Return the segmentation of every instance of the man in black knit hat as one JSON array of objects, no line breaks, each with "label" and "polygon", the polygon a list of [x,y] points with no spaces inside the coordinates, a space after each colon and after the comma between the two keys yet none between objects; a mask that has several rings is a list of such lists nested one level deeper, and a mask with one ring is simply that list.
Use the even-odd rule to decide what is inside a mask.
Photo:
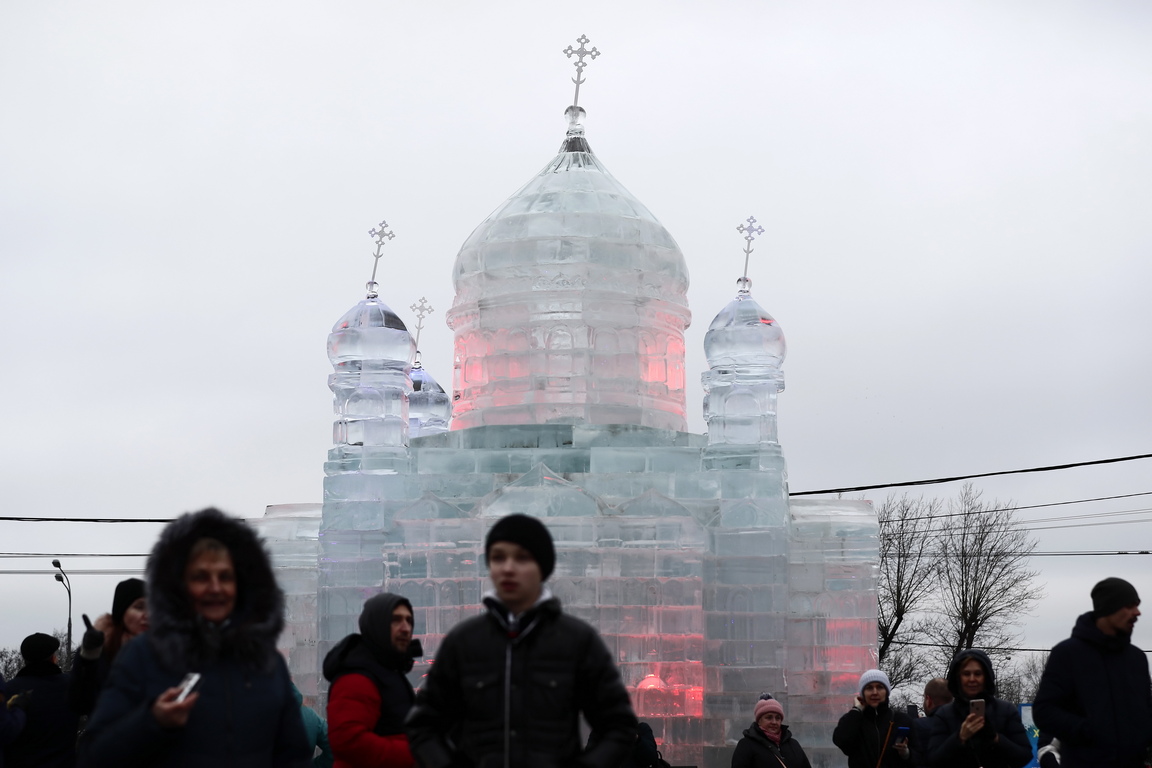
[{"label": "man in black knit hat", "polygon": [[[406,722],[412,751],[422,768],[468,765],[477,768],[546,768],[619,765],[630,752],[636,739],[637,721],[619,673],[602,639],[589,624],[563,613],[545,583],[555,567],[556,555],[551,535],[540,519],[515,513],[496,522],[485,540],[485,557],[493,587],[484,597],[485,613],[461,622],[446,635]],[[583,750],[578,725],[581,713],[592,728],[588,749]]]},{"label": "man in black knit hat", "polygon": [[1078,617],[1071,637],[1053,648],[1042,676],[1033,711],[1036,724],[1045,733],[1060,741],[1060,763],[1063,768],[1140,768],[1152,739],[1152,686],[1146,654],[1131,643],[1131,635],[1140,612],[1138,591],[1129,582],[1115,577],[1098,582],[1092,590],[1093,610]]}]

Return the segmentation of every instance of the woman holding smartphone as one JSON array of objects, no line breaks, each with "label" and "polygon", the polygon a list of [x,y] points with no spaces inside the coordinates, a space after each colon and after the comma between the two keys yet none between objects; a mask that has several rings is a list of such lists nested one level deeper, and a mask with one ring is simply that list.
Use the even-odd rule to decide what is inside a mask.
[{"label": "woman holding smartphone", "polygon": [[848,758],[848,768],[906,768],[911,765],[909,737],[913,720],[904,712],[892,710],[889,705],[890,684],[887,675],[879,669],[865,671],[860,678],[854,707],[841,717],[833,733],[833,742]]},{"label": "woman holding smartphone", "polygon": [[284,600],[264,545],[248,523],[212,508],[181,516],[164,527],[146,565],[149,631],[122,647],[79,744],[80,765],[86,768],[157,768],[203,766],[214,768],[309,768],[312,756],[285,662],[275,645],[283,625]]},{"label": "woman holding smartphone", "polygon": [[989,657],[980,649],[966,649],[958,654],[950,665],[947,684],[955,699],[935,712],[928,752],[930,764],[938,768],[1022,768],[1032,760],[1032,749],[1016,707],[1009,702],[996,698],[995,677]]}]

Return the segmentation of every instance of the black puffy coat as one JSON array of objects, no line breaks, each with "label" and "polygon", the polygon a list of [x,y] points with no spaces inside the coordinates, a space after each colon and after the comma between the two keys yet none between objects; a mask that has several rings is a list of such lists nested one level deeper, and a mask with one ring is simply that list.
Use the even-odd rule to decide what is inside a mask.
[{"label": "black puffy coat", "polygon": [[937,707],[930,713],[918,718],[912,716],[912,736],[910,740],[912,764],[916,768],[925,768],[929,767],[928,756],[928,750],[932,729],[935,722],[935,714],[941,707]]},{"label": "black puffy coat", "polygon": [[[1017,709],[1012,703],[995,697],[996,690],[994,674],[990,660],[984,652],[976,649],[966,649],[956,656],[949,668],[948,685],[955,698],[952,702],[937,709],[933,716],[933,727],[929,745],[929,764],[936,768],[1022,768],[1033,759],[1032,747]],[[960,668],[970,659],[977,659],[984,666],[985,678],[984,691],[973,699],[979,698],[985,701],[985,727],[965,743],[961,742],[959,736],[961,725],[970,713],[970,703],[960,686]]]},{"label": "black puffy coat", "polygon": [[[446,635],[406,722],[412,751],[423,768],[444,768],[449,765],[494,768],[529,766],[536,768],[617,766],[630,754],[636,739],[637,722],[627,691],[603,641],[589,624],[562,613],[558,599],[545,599],[511,623],[501,603],[488,596],[486,613],[461,622]],[[581,712],[592,729],[588,751],[582,751],[578,723]]]},{"label": "black puffy coat", "polygon": [[731,768],[810,768],[810,763],[799,742],[792,737],[787,725],[782,725],[781,739],[778,747],[755,723],[743,732],[743,736],[738,743],[732,757]]},{"label": "black puffy coat", "polygon": [[5,758],[3,764],[7,768],[70,768],[76,764],[75,749],[79,718],[68,706],[69,677],[56,664],[46,660],[27,664],[6,684],[6,692],[9,696],[24,692],[31,692],[24,700],[26,721],[22,730],[12,743],[4,749]]},{"label": "black puffy coat", "polygon": [[[914,737],[911,732],[912,718],[904,712],[892,710],[885,701],[877,708],[866,706],[861,710],[854,708],[841,717],[833,733],[833,742],[848,758],[848,768],[875,768],[879,765],[888,768],[906,768],[910,763],[904,760],[894,746],[899,737],[897,728],[908,727],[910,749],[915,749]],[[883,744],[883,761],[879,761]]]},{"label": "black puffy coat", "polygon": [[1152,696],[1147,657],[1126,635],[1107,636],[1096,627],[1094,614],[1090,612],[1078,617],[1071,637],[1055,646],[1049,657],[1035,698],[1033,712],[1036,723],[1042,730],[1060,740],[1061,768],[1096,766],[1102,768],[1124,768],[1141,766],[1152,732]]},{"label": "black puffy coat", "polygon": [[[211,509],[182,516],[164,529],[149,558],[147,572],[150,631],[121,648],[80,744],[82,766],[120,768],[135,766],[309,766],[311,754],[286,666],[275,645],[283,624],[283,595],[276,583],[267,553],[247,523]],[[228,548],[236,575],[237,597],[232,615],[217,627],[196,615],[184,584],[184,572],[192,545],[203,536],[216,539]],[[202,675],[186,726],[162,730],[151,711],[154,701],[168,688],[177,685],[188,670]]]}]

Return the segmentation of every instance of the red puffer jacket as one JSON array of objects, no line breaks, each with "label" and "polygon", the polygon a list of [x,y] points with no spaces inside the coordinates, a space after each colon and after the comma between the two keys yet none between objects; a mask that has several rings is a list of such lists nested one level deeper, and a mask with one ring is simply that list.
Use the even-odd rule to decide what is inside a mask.
[{"label": "red puffer jacket", "polygon": [[411,768],[415,765],[405,734],[380,735],[374,732],[381,715],[381,697],[375,681],[362,674],[351,673],[340,676],[330,689],[328,707],[328,737],[335,759],[334,768],[359,768],[369,766],[391,768]]}]

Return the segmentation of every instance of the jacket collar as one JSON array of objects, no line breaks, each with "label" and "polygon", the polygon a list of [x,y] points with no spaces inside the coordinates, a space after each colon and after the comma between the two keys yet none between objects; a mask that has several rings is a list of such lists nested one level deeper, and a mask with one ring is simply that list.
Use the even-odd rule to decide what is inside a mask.
[{"label": "jacket collar", "polygon": [[529,633],[536,625],[541,617],[560,614],[560,601],[554,597],[550,589],[544,585],[540,596],[531,608],[518,615],[511,614],[503,603],[496,597],[495,590],[490,590],[483,596],[483,602],[488,611],[488,615],[503,629],[507,632],[510,638],[516,639]]}]

